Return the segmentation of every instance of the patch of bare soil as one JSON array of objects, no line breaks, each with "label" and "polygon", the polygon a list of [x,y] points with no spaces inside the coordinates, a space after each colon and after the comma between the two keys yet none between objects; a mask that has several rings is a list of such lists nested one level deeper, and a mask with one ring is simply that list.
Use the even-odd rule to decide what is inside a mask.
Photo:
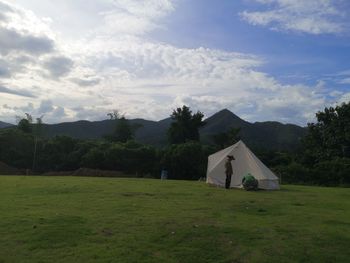
[{"label": "patch of bare soil", "polygon": [[82,176],[101,177],[133,177],[129,175],[129,176],[121,172],[117,171],[102,170],[96,169],[84,168],[80,168],[74,171],[70,171],[52,172],[48,172],[41,175],[48,176]]}]

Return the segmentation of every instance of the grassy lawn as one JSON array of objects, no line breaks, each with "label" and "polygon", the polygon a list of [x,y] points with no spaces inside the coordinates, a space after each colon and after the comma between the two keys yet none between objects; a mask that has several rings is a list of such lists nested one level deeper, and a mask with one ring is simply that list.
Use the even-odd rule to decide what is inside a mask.
[{"label": "grassy lawn", "polygon": [[350,189],[297,186],[283,186],[281,191],[270,191],[248,192],[241,190],[227,190],[211,187],[202,182],[169,181],[132,179],[67,177],[20,177],[0,176],[0,262],[189,262],[344,262],[350,262]]}]

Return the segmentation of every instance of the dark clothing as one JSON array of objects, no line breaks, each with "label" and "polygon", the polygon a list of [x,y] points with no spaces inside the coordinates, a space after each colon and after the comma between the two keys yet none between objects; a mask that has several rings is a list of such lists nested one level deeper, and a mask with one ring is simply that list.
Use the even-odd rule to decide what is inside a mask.
[{"label": "dark clothing", "polygon": [[232,163],[231,165],[231,160],[226,160],[225,165],[225,173],[228,174],[232,175],[233,174]]},{"label": "dark clothing", "polygon": [[226,175],[225,188],[228,189],[230,188],[231,180],[231,176],[233,175],[227,174]]},{"label": "dark clothing", "polygon": [[231,161],[232,160],[226,160],[225,165],[225,171],[226,177],[225,188],[228,189],[230,188],[231,180],[231,179],[233,172]]}]

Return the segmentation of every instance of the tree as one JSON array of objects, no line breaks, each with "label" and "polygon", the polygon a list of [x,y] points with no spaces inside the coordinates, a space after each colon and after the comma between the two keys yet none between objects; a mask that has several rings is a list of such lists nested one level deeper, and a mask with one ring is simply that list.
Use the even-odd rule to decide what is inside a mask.
[{"label": "tree", "polygon": [[18,129],[0,129],[0,160],[4,162],[9,165],[13,166],[17,168],[27,168],[31,167],[33,158],[34,139],[31,134],[25,133]]},{"label": "tree", "polygon": [[36,162],[37,150],[38,139],[41,137],[42,133],[43,119],[44,115],[40,116],[42,117],[36,118],[36,123],[34,127],[34,132],[35,140],[34,149],[33,158],[32,169],[34,172]]},{"label": "tree", "polygon": [[42,134],[42,129],[43,119],[44,115],[38,118],[36,118],[36,122],[37,123],[33,124],[33,118],[31,114],[27,113],[26,112],[24,117],[18,116],[15,117],[19,120],[17,128],[23,132],[31,135],[34,136],[34,147],[32,163],[32,171],[33,169],[34,171],[36,162],[37,150],[38,141]]},{"label": "tree", "polygon": [[31,124],[27,119],[21,119],[18,123],[17,128],[23,132],[28,134],[32,133],[32,129]]},{"label": "tree", "polygon": [[25,133],[29,133],[28,134],[32,133],[32,124],[33,120],[31,115],[27,113],[26,112],[24,117],[20,116],[16,116],[16,118],[18,121],[18,123],[17,128]]},{"label": "tree", "polygon": [[124,117],[123,113],[122,115],[118,110],[113,110],[112,112],[108,113],[107,112],[107,116],[109,116],[111,120],[117,120],[121,118],[122,117]]},{"label": "tree", "polygon": [[208,155],[206,150],[204,146],[198,142],[191,141],[181,144],[173,144],[167,147],[164,151],[162,157],[161,164],[165,169],[169,171],[169,178],[174,179],[180,179],[191,180],[198,179],[205,176]]},{"label": "tree", "polygon": [[239,128],[234,128],[232,127],[226,132],[216,134],[212,136],[213,142],[221,148],[224,148],[229,146],[239,141],[240,138],[239,135],[241,129]]},{"label": "tree", "polygon": [[115,121],[115,129],[113,133],[113,134],[105,136],[105,139],[112,142],[122,142],[124,143],[134,138],[134,134],[138,128],[142,127],[143,126],[139,124],[135,124],[131,125],[127,119],[125,118],[124,114],[120,114],[118,110],[114,110],[114,111],[107,114],[110,118],[110,119]]},{"label": "tree", "polygon": [[303,141],[305,149],[304,154],[306,162],[312,165],[321,161],[327,161],[338,157],[343,158],[350,158],[350,102],[333,107],[325,108],[325,110],[316,113],[317,123],[308,123],[308,133]]},{"label": "tree", "polygon": [[198,111],[197,113],[193,114],[189,107],[184,105],[182,108],[178,108],[170,115],[173,121],[168,131],[168,139],[171,144],[177,144],[184,143],[188,141],[199,141],[200,137],[199,132],[199,128],[206,124],[202,120],[204,116],[202,112]]},{"label": "tree", "polygon": [[37,159],[35,167],[41,171],[59,171],[74,170],[78,169],[81,161],[82,156],[86,154],[95,144],[96,142],[85,141],[81,141],[67,136],[56,136],[47,140],[43,140],[41,152]]},{"label": "tree", "polygon": [[134,135],[130,123],[129,125],[129,121],[124,117],[122,117],[118,120],[117,125],[115,131],[115,141],[120,142],[126,142],[129,140],[133,139]]}]

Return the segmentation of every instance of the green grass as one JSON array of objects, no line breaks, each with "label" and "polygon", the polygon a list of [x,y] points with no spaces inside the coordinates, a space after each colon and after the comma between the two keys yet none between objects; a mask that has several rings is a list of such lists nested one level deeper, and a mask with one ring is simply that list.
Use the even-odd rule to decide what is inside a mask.
[{"label": "green grass", "polygon": [[15,262],[185,262],[340,262],[350,262],[350,189],[297,186],[283,186],[281,191],[268,191],[248,192],[241,190],[227,190],[211,187],[201,182],[168,181],[133,179],[62,177],[20,177],[0,176],[0,263]]}]

